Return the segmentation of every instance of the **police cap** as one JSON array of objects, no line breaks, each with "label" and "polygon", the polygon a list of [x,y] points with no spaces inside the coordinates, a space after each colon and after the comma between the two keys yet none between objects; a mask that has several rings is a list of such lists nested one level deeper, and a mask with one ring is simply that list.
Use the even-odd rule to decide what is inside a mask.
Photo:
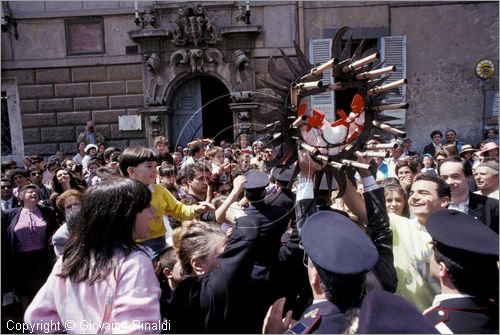
[{"label": "police cap", "polygon": [[258,170],[253,169],[249,171],[244,174],[247,180],[243,188],[248,190],[251,189],[265,188],[269,183],[269,177],[264,173]]},{"label": "police cap", "polygon": [[307,218],[302,229],[301,234],[302,243],[307,254],[313,262],[324,270],[336,274],[347,275],[362,274],[372,269],[378,260],[378,252],[374,245],[367,235],[353,222],[344,216],[338,213],[330,211],[319,211]]},{"label": "police cap", "polygon": [[426,229],[435,242],[435,246],[443,255],[447,256],[456,261],[465,260],[468,258],[476,259],[487,258],[498,259],[499,251],[499,235],[479,221],[468,214],[454,210],[444,209],[433,213],[429,217],[426,224]]},{"label": "police cap", "polygon": [[283,169],[285,165],[281,164],[273,168],[272,171],[271,175],[272,177],[280,182],[285,183],[289,183],[292,179],[295,166],[296,165],[292,165],[285,169]]},{"label": "police cap", "polygon": [[367,293],[361,305],[357,333],[362,334],[437,334],[439,333],[430,321],[415,307],[403,298],[382,290],[374,290]]}]

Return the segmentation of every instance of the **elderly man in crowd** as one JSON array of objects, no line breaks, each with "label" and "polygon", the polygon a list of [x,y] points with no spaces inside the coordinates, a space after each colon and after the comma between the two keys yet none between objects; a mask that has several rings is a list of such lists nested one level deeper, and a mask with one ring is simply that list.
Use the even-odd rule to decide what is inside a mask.
[{"label": "elderly man in crowd", "polygon": [[496,160],[487,160],[480,164],[474,171],[474,178],[477,186],[479,190],[473,193],[482,195],[488,197],[499,199],[499,162]]}]

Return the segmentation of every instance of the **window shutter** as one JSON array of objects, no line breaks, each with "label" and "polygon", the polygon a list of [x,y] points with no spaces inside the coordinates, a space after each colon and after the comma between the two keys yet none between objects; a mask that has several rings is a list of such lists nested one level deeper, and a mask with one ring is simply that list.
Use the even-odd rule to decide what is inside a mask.
[{"label": "window shutter", "polygon": [[[310,40],[309,57],[310,60],[313,65],[319,65],[331,60],[331,53],[332,39],[314,39]],[[310,103],[311,107],[325,113],[325,119],[331,122],[335,121],[335,113],[334,92],[329,91],[317,95],[311,96]],[[323,73],[322,81],[323,85],[330,85],[333,81],[332,74],[332,70],[330,69]]]},{"label": "window shutter", "polygon": [[[384,62],[384,66],[396,65],[396,70],[384,84],[387,84],[401,79],[406,78],[406,36],[387,36],[385,37],[381,37],[381,46],[380,50],[381,56],[381,62]],[[395,126],[404,126],[405,122],[406,110],[400,110],[388,111],[381,113],[399,118],[398,120],[388,121],[388,123]],[[390,104],[397,103],[401,103],[406,101],[406,85],[405,85],[399,89],[400,95],[393,94],[389,94],[385,100],[384,98],[384,103]]]}]

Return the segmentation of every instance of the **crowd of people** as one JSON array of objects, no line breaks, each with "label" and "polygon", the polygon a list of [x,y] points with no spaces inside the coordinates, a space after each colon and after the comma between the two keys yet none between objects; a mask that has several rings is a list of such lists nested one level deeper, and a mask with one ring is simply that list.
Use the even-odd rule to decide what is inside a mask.
[{"label": "crowd of people", "polygon": [[[103,136],[95,131],[94,121],[89,121],[75,148],[78,153],[70,158],[60,151],[45,159],[39,155],[26,156],[20,168],[15,161],[1,161],[2,245],[2,331],[7,332],[95,333],[99,332],[198,333],[498,333],[498,185],[498,132],[492,128],[477,146],[458,141],[455,130],[439,131],[430,132],[431,143],[420,153],[412,149],[412,139],[392,140],[390,149],[373,149],[383,153],[372,158],[357,153],[358,162],[370,164],[371,169],[344,170],[348,181],[338,198],[338,183],[319,173],[325,167],[299,148],[297,167],[278,164],[280,151],[246,134],[239,134],[234,143],[203,138],[173,149],[165,136],[155,137],[152,149],[140,146],[106,147]],[[376,136],[367,143],[377,145],[388,142]]]}]

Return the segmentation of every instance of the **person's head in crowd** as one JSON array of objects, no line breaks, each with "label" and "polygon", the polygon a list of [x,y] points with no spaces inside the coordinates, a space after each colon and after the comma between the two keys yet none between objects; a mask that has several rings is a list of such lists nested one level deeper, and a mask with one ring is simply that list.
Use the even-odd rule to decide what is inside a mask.
[{"label": "person's head in crowd", "polygon": [[216,188],[216,190],[214,193],[215,196],[227,196],[231,192],[232,188],[230,184],[228,183],[219,183]]},{"label": "person's head in crowd", "polygon": [[58,167],[55,171],[53,175],[50,183],[52,191],[60,194],[67,190],[72,189],[80,190],[83,188],[79,184],[76,178],[70,173],[61,167]]},{"label": "person's head in crowd", "polygon": [[252,146],[253,156],[255,157],[259,156],[264,146],[263,142],[259,140],[252,142]]},{"label": "person's head in crowd", "polygon": [[62,213],[66,216],[70,211],[74,210],[78,210],[80,209],[83,193],[77,190],[72,189],[67,191],[66,191],[59,195],[56,199],[56,208]]},{"label": "person's head in crowd", "polygon": [[205,149],[203,144],[194,144],[189,147],[189,156],[190,156],[195,160],[199,159],[204,157],[205,153]]},{"label": "person's head in crowd", "polygon": [[499,162],[496,160],[487,160],[478,165],[474,171],[474,177],[476,184],[482,195],[487,195],[499,189]]},{"label": "person's head in crowd", "polygon": [[243,133],[241,133],[239,139],[239,143],[240,147],[242,150],[247,149],[248,146],[251,146],[250,140],[247,134]]},{"label": "person's head in crowd", "polygon": [[482,224],[478,224],[476,219],[470,215],[454,210],[447,209],[436,212],[429,216],[426,228],[432,239],[433,246],[430,267],[431,274],[439,280],[442,291],[452,294],[464,294],[479,298],[498,301],[498,289],[499,273],[497,264],[499,253],[499,243],[498,234]]},{"label": "person's head in crowd", "polygon": [[457,147],[453,144],[447,144],[443,145],[443,151],[447,152],[447,153],[449,157],[453,156],[458,155]]},{"label": "person's head in crowd", "polygon": [[439,334],[439,331],[434,327],[433,323],[429,320],[411,303],[407,300],[393,293],[382,290],[370,290],[364,298],[359,311],[359,317],[354,319],[351,328],[343,333],[348,334]]},{"label": "person's head in crowd", "polygon": [[176,171],[174,166],[170,165],[168,166],[163,166],[158,169],[158,172],[160,184],[164,185],[166,187],[177,184],[176,183]]},{"label": "person's head in crowd", "polygon": [[378,259],[378,252],[369,237],[352,221],[341,214],[330,211],[319,211],[306,218],[301,233],[301,238],[305,253],[305,264],[307,268],[308,276],[314,299],[328,299],[343,312],[353,308],[359,308],[365,291],[365,274],[374,267]]},{"label": "person's head in crowd", "polygon": [[108,165],[107,165],[99,167],[96,171],[95,174],[91,179],[90,182],[91,185],[96,185],[102,182],[106,182],[107,181],[118,177],[122,177],[122,176],[119,169],[117,168],[112,167]]},{"label": "person's head in crowd", "polygon": [[448,157],[449,157],[449,155],[447,151],[441,150],[435,153],[435,163],[438,169],[442,161]]},{"label": "person's head in crowd", "polygon": [[30,160],[31,162],[32,167],[35,167],[43,169],[45,168],[44,163],[43,157],[39,155],[32,155]]},{"label": "person's head in crowd", "polygon": [[219,226],[200,221],[194,220],[185,222],[179,227],[174,230],[172,240],[182,268],[183,274],[189,276],[199,276],[208,274],[214,270],[218,263],[217,258],[223,251],[227,243],[227,238],[225,233]]},{"label": "person's head in crowd", "polygon": [[40,187],[42,185],[43,177],[43,170],[38,168],[30,168],[29,171],[29,176],[30,182]]},{"label": "person's head in crowd", "polygon": [[434,160],[433,156],[427,153],[428,154],[424,154],[422,164],[423,162],[423,167],[427,169],[436,167],[434,165]]},{"label": "person's head in crowd", "polygon": [[13,160],[9,160],[5,161],[2,161],[1,164],[1,175],[5,177],[8,171],[12,170],[17,169],[17,162]]},{"label": "person's head in crowd", "polygon": [[459,153],[459,156],[464,159],[468,161],[472,161],[473,155],[477,150],[478,149],[473,148],[473,146],[469,144],[463,144]]},{"label": "person's head in crowd", "polygon": [[82,141],[78,143],[76,148],[77,148],[78,153],[82,156],[86,155],[85,154],[85,148],[87,144],[85,141]]},{"label": "person's head in crowd", "polygon": [[443,160],[439,166],[438,174],[450,187],[452,197],[451,200],[456,203],[460,203],[468,198],[469,190],[469,184],[472,177],[473,176],[471,164],[468,162],[463,160],[458,156],[452,156]]},{"label": "person's head in crowd", "polygon": [[498,130],[495,128],[489,128],[486,130],[486,134],[485,139],[489,139],[492,140],[497,139],[498,135]]},{"label": "person's head in crowd", "polygon": [[240,156],[238,162],[240,166],[241,169],[244,170],[248,168],[250,166],[251,162],[251,155],[249,154],[244,154]]},{"label": "person's head in crowd", "polygon": [[435,130],[431,132],[430,136],[432,140],[432,142],[436,145],[438,145],[440,143],[443,136],[442,132],[439,130]]},{"label": "person's head in crowd", "polygon": [[153,143],[160,156],[164,156],[170,153],[169,144],[169,143],[166,137],[164,136],[158,136],[154,139]]},{"label": "person's head in crowd", "polygon": [[182,268],[176,253],[173,247],[167,247],[160,256],[158,261],[159,263],[160,276],[165,279],[169,286],[171,290],[175,290],[180,282],[184,279]]},{"label": "person's head in crowd", "polygon": [[447,208],[451,198],[450,186],[442,179],[436,176],[425,174],[418,174],[414,179],[413,183],[412,183],[408,198],[408,205],[420,224],[425,225],[428,216],[434,212],[441,209]]},{"label": "person's head in crowd", "polygon": [[178,168],[181,165],[183,157],[182,152],[179,152],[177,151],[172,154],[174,162],[174,163]]},{"label": "person's head in crowd", "polygon": [[[23,164],[26,169],[29,169],[31,166],[31,155],[27,155],[23,157]],[[17,166],[17,163],[16,164]]]},{"label": "person's head in crowd", "polygon": [[54,156],[61,162],[63,162],[65,159],[65,155],[63,151],[59,150],[58,152],[57,150]]},{"label": "person's head in crowd", "polygon": [[97,145],[93,144],[88,144],[85,148],[85,154],[91,157],[93,157],[97,155],[97,151],[98,149]]},{"label": "person's head in crowd", "polygon": [[91,178],[96,175],[97,169],[103,166],[100,161],[101,160],[95,159],[91,159],[88,164],[87,166],[88,176],[88,185],[90,186],[94,185],[91,182]]},{"label": "person's head in crowd", "polygon": [[247,180],[244,186],[244,195],[252,205],[256,206],[263,205],[266,194],[266,188],[270,182],[269,177],[264,173],[258,170],[253,169],[249,171],[244,174]]},{"label": "person's head in crowd", "polygon": [[24,208],[32,209],[35,208],[39,200],[39,187],[33,184],[27,184],[21,188],[18,194],[18,200],[21,206]]},{"label": "person's head in crowd", "polygon": [[106,145],[103,143],[99,143],[97,144],[98,150],[97,148],[97,153],[103,155],[106,149]]},{"label": "person's head in crowd", "polygon": [[410,178],[410,182],[417,173],[417,168],[415,164],[412,160],[408,159],[404,160],[400,161],[396,164],[395,169],[396,174],[399,180],[405,179],[406,178]]},{"label": "person's head in crowd", "polygon": [[208,181],[210,177],[210,170],[205,164],[199,163],[194,164],[190,165],[186,168],[186,180],[189,187],[188,192],[194,195],[201,200],[205,200],[207,196],[208,185]]},{"label": "person's head in crowd", "polygon": [[184,147],[184,146],[180,144],[176,146],[176,148],[175,152],[178,152],[182,154]]},{"label": "person's head in crowd", "polygon": [[82,186],[86,186],[85,183],[84,179],[83,166],[77,163],[73,171],[71,171],[71,173],[73,176]]},{"label": "person's head in crowd", "polygon": [[206,151],[206,156],[212,163],[213,164],[217,166],[220,166],[224,164],[224,151],[221,147],[217,146],[212,147]]},{"label": "person's head in crowd", "polygon": [[489,142],[485,144],[484,145],[479,154],[482,157],[499,157],[499,148],[497,144],[493,142]]},{"label": "person's head in crowd", "polygon": [[22,169],[15,169],[10,175],[11,180],[14,184],[14,185],[20,189],[26,185],[29,184],[28,172]]},{"label": "person's head in crowd", "polygon": [[405,191],[401,185],[391,185],[389,186],[384,186],[384,194],[386,206],[388,213],[392,213],[400,216],[409,217],[409,208],[408,203],[407,196]]},{"label": "person's head in crowd", "polygon": [[456,131],[452,129],[450,129],[445,132],[446,139],[446,143],[449,144],[455,144],[457,135],[456,136]]},{"label": "person's head in crowd", "polygon": [[389,153],[390,157],[391,157],[396,160],[400,158],[403,153],[403,147],[399,145],[395,148],[393,148],[389,149]]},{"label": "person's head in crowd", "polygon": [[226,201],[227,197],[226,195],[217,195],[212,199],[211,204],[217,209]]},{"label": "person's head in crowd", "polygon": [[65,246],[61,270],[59,277],[68,278],[73,282],[85,281],[92,283],[106,279],[114,268],[113,261],[116,252],[120,251],[128,254],[135,250],[140,250],[134,240],[148,237],[149,223],[155,212],[155,208],[150,205],[151,193],[146,185],[129,178],[117,178],[88,189],[81,200],[81,208],[77,223]]},{"label": "person's head in crowd", "polygon": [[103,158],[106,164],[113,162],[112,157],[113,154],[115,154],[115,162],[119,162],[118,161],[119,154],[123,151],[118,147],[112,146],[108,147],[107,147],[103,154]]},{"label": "person's head in crowd", "polygon": [[403,141],[403,150],[406,151],[410,151],[411,145],[412,147],[412,140],[409,138],[405,138]]},{"label": "person's head in crowd", "polygon": [[290,167],[284,169],[284,165],[280,164],[275,167],[271,170],[271,177],[279,188],[288,188],[289,184],[293,177],[293,173],[295,168],[295,165],[291,165]]},{"label": "person's head in crowd", "polygon": [[186,147],[182,149],[182,153],[184,157],[188,157],[189,155],[189,149],[190,148]]},{"label": "person's head in crowd", "polygon": [[131,147],[127,147],[121,154],[119,164],[123,176],[132,178],[138,180],[147,185],[150,184],[154,184],[157,176],[157,156],[155,152],[149,148],[138,146],[133,146]]},{"label": "person's head in crowd", "polygon": [[1,199],[4,200],[9,200],[13,195],[13,182],[9,179],[4,177],[2,178],[1,179]]},{"label": "person's head in crowd", "polygon": [[66,159],[62,161],[61,166],[63,168],[67,171],[70,172],[74,172],[75,169],[77,164],[74,160],[70,159]]}]

